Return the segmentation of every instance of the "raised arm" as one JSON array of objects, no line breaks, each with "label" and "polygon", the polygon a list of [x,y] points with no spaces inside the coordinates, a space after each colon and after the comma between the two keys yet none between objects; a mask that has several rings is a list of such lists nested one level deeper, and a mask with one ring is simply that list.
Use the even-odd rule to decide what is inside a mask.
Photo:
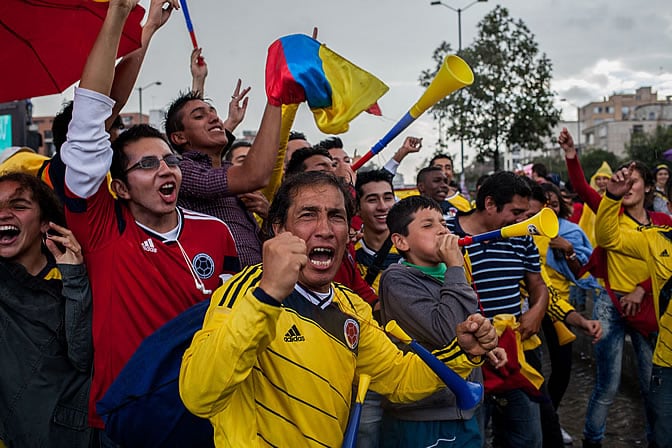
[{"label": "raised arm", "polygon": [[192,86],[191,90],[202,98],[205,96],[205,83],[208,73],[208,69],[206,61],[202,56],[202,48],[194,48],[190,56],[190,69],[192,77]]},{"label": "raised arm", "polygon": [[[110,0],[108,11],[100,31],[87,59],[81,79],[79,88],[75,92],[72,119],[68,128],[67,139],[62,148],[60,155],[65,166],[65,184],[71,193],[81,198],[89,198],[97,192],[104,180],[112,161],[112,151],[108,134],[105,127],[105,122],[110,116],[114,102],[109,96],[114,76],[115,62],[119,43],[124,25],[131,11],[137,5],[137,0]],[[53,180],[59,176],[52,176]]]},{"label": "raised arm", "polygon": [[110,0],[107,14],[97,38],[90,52],[82,74],[80,87],[109,96],[111,91],[115,68],[115,61],[121,36],[125,22],[131,11],[136,5],[139,0]]},{"label": "raised arm", "polygon": [[276,162],[276,156],[278,152],[281,120],[281,108],[267,103],[257,135],[243,164],[238,166],[231,166],[228,170],[228,189],[233,194],[245,193],[263,188],[267,185]]},{"label": "raised arm", "polygon": [[405,139],[401,147],[397,150],[392,158],[385,164],[383,168],[394,176],[396,174],[397,170],[404,158],[410,154],[419,152],[422,147],[422,138],[408,136]]},{"label": "raised arm", "polygon": [[[106,129],[109,129],[116,118],[127,102],[129,97],[132,92],[151,40],[153,36],[159,28],[165,24],[170,16],[173,9],[179,9],[179,0],[151,0],[147,20],[142,30],[141,43],[141,47],[125,56],[116,66],[112,87],[109,95],[115,102],[111,115],[106,121]],[[164,8],[164,3],[168,6]]]},{"label": "raised arm", "polygon": [[587,182],[578,158],[577,152],[571,135],[567,129],[563,128],[558,138],[558,142],[565,153],[565,159],[568,171],[568,176],[574,190],[585,204],[587,204],[595,213],[599,204],[601,197],[598,192],[593,189]]}]

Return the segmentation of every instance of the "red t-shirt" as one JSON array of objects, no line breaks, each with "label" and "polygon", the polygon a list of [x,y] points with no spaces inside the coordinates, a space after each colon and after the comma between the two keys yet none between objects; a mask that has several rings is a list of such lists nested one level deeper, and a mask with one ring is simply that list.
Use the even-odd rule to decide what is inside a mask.
[{"label": "red t-shirt", "polygon": [[207,290],[214,291],[221,283],[220,275],[230,275],[240,270],[234,241],[225,223],[213,217],[178,208],[179,229],[177,239],[189,258],[188,262],[175,240],[168,240],[138,225],[128,208],[109,194],[107,185],[104,181],[97,193],[88,199],[74,198],[72,193],[66,192],[66,217],[69,226],[82,246],[92,289],[93,313],[94,370],[89,405],[89,422],[94,427],[103,428],[103,422],[95,412],[95,404],[104,394],[142,341],[165,323],[190,307],[211,296],[199,290],[188,264],[189,262]]}]

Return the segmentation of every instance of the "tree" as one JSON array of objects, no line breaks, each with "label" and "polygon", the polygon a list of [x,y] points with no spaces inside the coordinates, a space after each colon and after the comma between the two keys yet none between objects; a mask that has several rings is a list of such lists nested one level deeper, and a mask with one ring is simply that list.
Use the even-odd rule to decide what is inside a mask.
[{"label": "tree", "polygon": [[629,157],[634,160],[642,161],[650,167],[653,167],[663,160],[663,153],[667,150],[672,148],[672,128],[658,126],[655,131],[651,133],[635,132],[632,133],[630,144],[626,148]]},{"label": "tree", "polygon": [[[494,159],[494,170],[500,170],[500,146],[511,147],[517,144],[521,149],[534,150],[544,147],[543,138],[550,137],[553,126],[559,121],[561,111],[553,106],[554,93],[550,88],[552,64],[545,54],[540,54],[533,35],[521,20],[515,21],[505,7],[497,6],[478,25],[478,35],[476,41],[459,54],[471,67],[475,76],[474,84],[438,102],[430,110],[435,119],[445,124],[446,134],[456,140],[461,137],[473,147],[479,148],[478,160]],[[443,41],[432,55],[436,68],[423,71],[420,77],[420,84],[427,87],[440,69],[445,56],[451,52],[451,46]]]}]

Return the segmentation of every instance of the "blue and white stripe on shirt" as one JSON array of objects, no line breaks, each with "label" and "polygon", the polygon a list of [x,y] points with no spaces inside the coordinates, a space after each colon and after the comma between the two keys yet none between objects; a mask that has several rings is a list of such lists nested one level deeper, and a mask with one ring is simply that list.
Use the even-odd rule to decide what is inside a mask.
[{"label": "blue and white stripe on shirt", "polygon": [[[521,306],[520,283],[528,272],[535,273],[540,273],[539,253],[533,239],[529,236],[524,236],[492,241],[485,243],[475,243],[464,247],[469,256],[474,287],[486,317],[491,318],[498,314],[506,313],[521,316]],[[460,226],[457,216],[448,220],[446,224],[449,230],[461,237],[467,235]]]}]

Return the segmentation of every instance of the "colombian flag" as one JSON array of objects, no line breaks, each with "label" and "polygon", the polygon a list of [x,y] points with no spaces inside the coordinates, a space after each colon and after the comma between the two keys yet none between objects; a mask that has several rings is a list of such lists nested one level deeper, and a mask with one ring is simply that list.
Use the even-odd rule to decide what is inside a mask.
[{"label": "colombian flag", "polygon": [[378,99],[387,92],[388,87],[373,75],[358,67],[310,37],[302,34],[296,34],[283,37],[275,41],[269,48],[266,70],[266,91],[270,104],[297,104],[306,100],[314,115],[317,126],[324,134],[339,134],[347,131],[349,127],[348,123],[362,112],[371,108],[376,111]]}]

